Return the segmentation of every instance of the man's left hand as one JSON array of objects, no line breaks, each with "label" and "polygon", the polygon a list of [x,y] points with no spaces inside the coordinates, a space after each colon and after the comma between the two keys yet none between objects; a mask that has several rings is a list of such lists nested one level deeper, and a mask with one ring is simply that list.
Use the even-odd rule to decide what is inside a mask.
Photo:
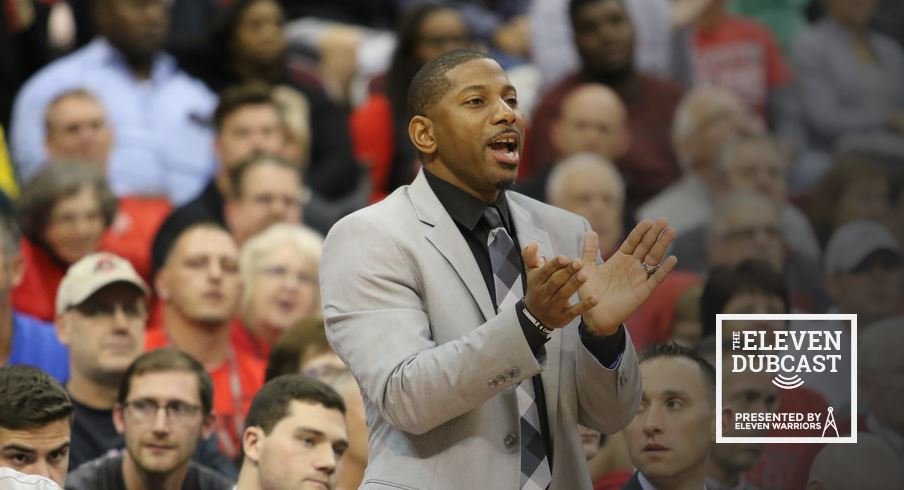
[{"label": "man's left hand", "polygon": [[[598,302],[594,308],[582,315],[583,321],[591,334],[602,336],[614,334],[622,323],[628,318],[644,303],[677,263],[676,256],[663,257],[675,235],[675,230],[669,227],[666,219],[642,221],[633,229],[617,251],[604,264],[596,264],[599,247],[598,235],[593,231],[586,232],[582,256],[587,280],[577,292],[582,300],[593,296]],[[649,267],[654,267],[656,271],[648,272]]]}]

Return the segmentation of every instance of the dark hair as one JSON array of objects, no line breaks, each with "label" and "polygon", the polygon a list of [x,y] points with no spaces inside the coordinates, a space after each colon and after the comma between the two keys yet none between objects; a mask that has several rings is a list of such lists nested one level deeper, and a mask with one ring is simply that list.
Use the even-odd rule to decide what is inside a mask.
[{"label": "dark hair", "polygon": [[112,223],[117,209],[117,200],[108,187],[105,176],[95,167],[80,163],[68,161],[54,161],[46,164],[23,188],[16,208],[17,220],[23,235],[35,244],[44,244],[43,235],[53,209],[60,200],[75,195],[86,186],[93,188],[97,195],[106,228]]},{"label": "dark hair", "polygon": [[714,367],[694,349],[672,342],[666,343],[654,344],[643,352],[639,361],[641,364],[648,361],[659,358],[683,358],[688,359],[698,365],[703,375],[705,384],[710,389],[710,393],[715,400],[716,375]]},{"label": "dark hair", "polygon": [[21,233],[15,221],[8,215],[0,213],[0,244],[2,255],[8,263],[10,258],[17,257],[20,253],[20,247]]},{"label": "dark hair", "polygon": [[778,297],[782,300],[785,312],[790,311],[790,296],[784,277],[776,271],[765,261],[752,259],[743,262],[734,267],[724,266],[717,267],[712,270],[704,286],[700,301],[700,311],[703,330],[703,337],[714,335],[716,331],[716,314],[722,313],[727,304],[738,294],[747,293],[759,294]]},{"label": "dark hair", "polygon": [[[568,7],[569,17],[573,25],[580,10],[586,6],[595,3],[599,2],[614,1],[612,0],[571,0]],[[614,0],[620,3],[622,0]]]},{"label": "dark hair", "polygon": [[213,405],[213,382],[202,364],[188,354],[173,348],[160,348],[144,353],[132,362],[126,370],[120,383],[117,400],[121,404],[127,400],[131,388],[132,378],[149,373],[180,371],[193,373],[197,377],[199,389],[199,396],[204,413],[210,415]]},{"label": "dark hair", "polygon": [[486,59],[492,59],[486,54],[478,51],[463,49],[456,49],[439,56],[422,67],[415,75],[409,87],[407,97],[407,107],[409,118],[418,115],[424,115],[442,98],[452,85],[446,74],[451,70],[462,64],[475,60]]},{"label": "dark hair", "polygon": [[233,168],[230,169],[228,173],[232,195],[226,197],[233,198],[240,198],[244,188],[243,183],[245,178],[253,168],[265,165],[272,165],[289,170],[296,174],[297,185],[301,186],[301,171],[298,165],[291,162],[279,156],[266,154],[253,154],[242,161]]},{"label": "dark hair", "polygon": [[289,415],[291,401],[297,401],[319,404],[329,409],[339,410],[344,416],[346,410],[344,402],[340,395],[330,386],[320,381],[297,374],[290,374],[280,376],[268,381],[254,397],[247,415],[245,428],[252,427],[259,427],[268,435],[279,421]]},{"label": "dark hair", "polygon": [[281,118],[282,114],[281,108],[273,96],[272,87],[264,82],[252,81],[226,87],[221,93],[218,104],[214,112],[213,119],[215,129],[219,132],[222,128],[224,121],[231,115],[239,110],[249,106],[270,105]]},{"label": "dark hair", "polygon": [[11,366],[0,366],[0,427],[11,430],[21,430],[41,427],[53,422],[68,418],[71,425],[74,408],[67,391],[48,374],[36,368],[22,365]]},{"label": "dark hair", "polygon": [[[226,7],[219,10],[217,15],[210,24],[210,28],[207,35],[207,61],[225,65],[236,56],[233,50],[236,32],[241,21],[247,10],[256,3],[260,1],[273,1],[283,12],[284,6],[280,0],[235,0]],[[275,59],[273,65],[266,67],[257,65],[256,77],[264,80],[275,81],[274,79],[282,75],[284,63]],[[218,71],[227,72],[231,69],[222,65]]]},{"label": "dark hair", "polygon": [[191,224],[182,229],[175,234],[169,235],[171,238],[168,242],[161,245],[161,252],[159,265],[155,260],[154,269],[155,274],[167,263],[176,245],[182,237],[198,229],[203,229],[219,231],[230,236],[232,236],[228,229],[222,224],[212,221],[199,221]]},{"label": "dark hair", "polygon": [[396,32],[397,42],[387,74],[385,92],[390,104],[393,121],[393,152],[386,189],[387,192],[410,182],[416,155],[408,134],[409,113],[407,107],[407,97],[409,88],[415,75],[423,65],[417,56],[416,52],[423,23],[434,13],[447,10],[458,12],[453,5],[437,1],[428,1],[409,10],[401,19]]},{"label": "dark hair", "polygon": [[282,375],[298,373],[302,358],[312,350],[317,354],[333,351],[326,336],[323,320],[319,318],[306,318],[299,322],[280,336],[271,349],[265,376],[265,380],[270,380]]}]

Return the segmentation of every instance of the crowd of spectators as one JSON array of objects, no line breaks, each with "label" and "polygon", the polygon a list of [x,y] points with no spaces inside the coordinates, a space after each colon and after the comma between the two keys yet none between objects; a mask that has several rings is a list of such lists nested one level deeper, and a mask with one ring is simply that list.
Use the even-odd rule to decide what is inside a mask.
[{"label": "crowd of spectators", "polygon": [[[360,486],[367,463],[367,426],[361,394],[354,378],[327,342],[320,316],[319,262],[324,236],[339,219],[408,185],[422,169],[409,136],[408,88],[420,67],[447,51],[467,47],[490,52],[512,79],[528,126],[515,191],[583,216],[599,235],[602,257],[608,257],[640,219],[667,217],[678,234],[672,246],[679,266],[625,325],[640,352],[644,400],[633,423],[619,434],[602,434],[580,427],[595,488],[841,488],[875,476],[887,488],[901,488],[904,430],[900,409],[904,304],[904,17],[900,0],[304,0],[0,0],[0,466],[47,477],[65,488],[141,488],[182,483],[196,489],[262,488],[289,467],[279,462],[280,427],[317,419],[324,451],[286,478],[323,477],[345,490]],[[715,444],[715,425],[728,422],[715,408],[716,318],[718,313],[837,313],[858,315],[858,342],[860,395],[857,406],[837,383],[812,375],[801,390],[777,390],[765,377],[726,378],[721,392],[725,409],[771,412],[833,407],[840,421],[858,417],[862,441],[854,446]],[[813,325],[777,323],[772,329],[809,329]],[[736,321],[725,332],[761,327]],[[862,474],[840,470],[862,460]],[[24,385],[41,403],[20,398]]]}]

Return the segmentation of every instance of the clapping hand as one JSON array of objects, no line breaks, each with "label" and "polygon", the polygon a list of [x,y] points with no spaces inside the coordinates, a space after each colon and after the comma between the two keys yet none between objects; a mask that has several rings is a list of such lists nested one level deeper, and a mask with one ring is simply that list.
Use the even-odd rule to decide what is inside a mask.
[{"label": "clapping hand", "polygon": [[593,335],[610,335],[644,303],[677,263],[675,256],[663,257],[675,236],[675,230],[669,227],[666,219],[646,220],[640,222],[631,232],[616,252],[603,264],[596,264],[599,246],[597,233],[590,231],[586,233],[581,260],[584,264],[581,273],[587,276],[577,291],[582,303],[591,302],[593,308],[583,313],[583,321]]}]

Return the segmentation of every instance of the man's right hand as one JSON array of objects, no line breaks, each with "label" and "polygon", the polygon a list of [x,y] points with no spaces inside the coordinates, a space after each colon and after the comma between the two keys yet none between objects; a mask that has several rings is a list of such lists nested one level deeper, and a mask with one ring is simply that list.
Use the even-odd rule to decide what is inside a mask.
[{"label": "man's right hand", "polygon": [[524,298],[524,305],[532,315],[546,327],[552,329],[562,328],[570,323],[574,318],[592,309],[600,301],[594,296],[588,296],[579,302],[571,305],[570,299],[587,280],[587,274],[581,270],[584,266],[583,261],[561,256],[548,260],[539,256],[539,246],[535,241],[522,250],[527,277],[527,291]]}]

